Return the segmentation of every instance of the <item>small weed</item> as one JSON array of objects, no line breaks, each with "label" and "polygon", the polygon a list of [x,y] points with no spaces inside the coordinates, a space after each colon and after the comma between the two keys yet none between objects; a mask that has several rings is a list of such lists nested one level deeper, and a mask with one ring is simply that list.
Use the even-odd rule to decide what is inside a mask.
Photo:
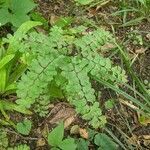
[{"label": "small weed", "polygon": [[76,147],[75,141],[74,139],[69,137],[64,139],[64,124],[61,122],[59,125],[48,134],[48,140],[49,146],[50,144],[53,148],[51,149],[56,149],[60,148],[62,150],[68,150],[72,149],[70,150],[75,150],[77,146]]},{"label": "small weed", "polygon": [[18,132],[24,135],[29,135],[29,134],[31,130],[32,122],[31,121],[26,119],[27,120],[25,120],[22,122],[17,123],[16,128]]}]

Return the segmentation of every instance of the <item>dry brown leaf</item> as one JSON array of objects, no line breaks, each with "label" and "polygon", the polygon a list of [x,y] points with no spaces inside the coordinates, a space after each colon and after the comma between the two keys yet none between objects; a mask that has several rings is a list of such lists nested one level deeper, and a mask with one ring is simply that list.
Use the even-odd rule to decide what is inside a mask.
[{"label": "dry brown leaf", "polygon": [[[140,135],[140,136],[134,135],[131,138],[128,139],[128,141],[130,142],[130,144],[134,145],[139,147],[144,147],[142,145],[144,145],[145,147],[149,147],[150,146],[150,135]],[[141,145],[142,144],[142,145]]]},{"label": "dry brown leaf", "polygon": [[147,146],[145,147],[150,146],[150,135],[140,135],[139,138],[142,142],[143,141],[144,146]]},{"label": "dry brown leaf", "polygon": [[65,121],[66,119],[66,126],[68,126],[72,123],[75,118],[76,114],[74,109],[70,107],[69,106],[68,104],[64,103],[60,103],[56,105],[55,106],[51,111],[50,114],[53,115],[49,117],[49,121],[50,119],[49,123],[54,124],[56,124],[60,122],[61,121]]},{"label": "dry brown leaf", "polygon": [[150,140],[144,140],[144,144],[145,146],[149,146],[150,148]]},{"label": "dry brown leaf", "polygon": [[44,138],[40,138],[39,140],[38,138],[37,145],[35,146],[40,147],[46,145],[45,139]]},{"label": "dry brown leaf", "polygon": [[135,52],[137,54],[142,54],[147,50],[144,48],[139,48],[141,49],[136,49]]},{"label": "dry brown leaf", "polygon": [[64,121],[64,128],[66,128],[70,126],[75,119],[75,116],[72,116],[68,118]]},{"label": "dry brown leaf", "polygon": [[90,17],[90,18],[96,15],[97,13],[97,12],[95,8],[91,8],[90,10],[89,8],[88,17]]},{"label": "dry brown leaf", "polygon": [[131,145],[135,145],[139,144],[139,141],[137,136],[135,135],[134,135],[128,139],[129,143],[133,144]]},{"label": "dry brown leaf", "polygon": [[135,110],[139,110],[139,108],[132,104],[127,101],[123,100],[124,99],[119,98],[119,100],[122,104],[126,105]]},{"label": "dry brown leaf", "polygon": [[54,14],[51,14],[50,19],[49,21],[51,25],[53,25],[58,21],[59,17]]},{"label": "dry brown leaf", "polygon": [[149,32],[146,36],[149,41],[150,39],[150,34]]},{"label": "dry brown leaf", "polygon": [[89,135],[88,136],[88,131],[85,129],[80,128],[79,131],[81,137],[85,139],[88,139]]},{"label": "dry brown leaf", "polygon": [[101,47],[102,52],[103,51],[106,51],[110,49],[112,49],[116,47],[115,45],[110,43],[107,43]]},{"label": "dry brown leaf", "polygon": [[62,103],[58,103],[51,109],[53,110],[51,110],[49,115],[54,114],[56,114],[62,107],[66,107],[64,106],[68,104]]},{"label": "dry brown leaf", "polygon": [[144,140],[143,138],[144,144],[146,146],[150,146],[150,135],[143,135]]},{"label": "dry brown leaf", "polygon": [[43,137],[46,138],[47,138],[47,134],[49,133],[49,129],[48,124],[45,124],[43,129],[41,131]]},{"label": "dry brown leaf", "polygon": [[47,32],[41,27],[36,27],[37,32],[42,33],[46,35],[47,35]]},{"label": "dry brown leaf", "polygon": [[150,135],[143,135],[143,138],[147,140],[150,140]]},{"label": "dry brown leaf", "polygon": [[77,125],[75,125],[71,127],[70,133],[73,134],[79,134],[79,129],[81,128]]}]

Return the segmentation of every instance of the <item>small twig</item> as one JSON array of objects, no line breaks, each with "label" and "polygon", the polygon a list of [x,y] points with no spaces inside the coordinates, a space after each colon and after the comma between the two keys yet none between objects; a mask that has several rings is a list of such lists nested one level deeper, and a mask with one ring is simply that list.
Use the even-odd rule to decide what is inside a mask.
[{"label": "small twig", "polygon": [[139,108],[132,104],[120,98],[119,97],[119,101],[123,104],[126,105],[135,110],[139,110]]},{"label": "small twig", "polygon": [[7,129],[3,129],[7,132],[10,133],[15,134],[25,140],[38,140],[38,138],[32,137],[25,137],[18,133],[14,131]]}]

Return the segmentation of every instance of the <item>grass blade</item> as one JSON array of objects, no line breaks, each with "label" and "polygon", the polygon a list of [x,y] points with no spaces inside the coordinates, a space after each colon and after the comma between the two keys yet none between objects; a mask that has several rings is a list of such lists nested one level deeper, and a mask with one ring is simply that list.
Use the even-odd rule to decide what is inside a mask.
[{"label": "grass blade", "polygon": [[1,59],[0,64],[0,69],[1,69],[14,58],[15,55],[13,54],[9,54],[11,55],[7,55]]}]

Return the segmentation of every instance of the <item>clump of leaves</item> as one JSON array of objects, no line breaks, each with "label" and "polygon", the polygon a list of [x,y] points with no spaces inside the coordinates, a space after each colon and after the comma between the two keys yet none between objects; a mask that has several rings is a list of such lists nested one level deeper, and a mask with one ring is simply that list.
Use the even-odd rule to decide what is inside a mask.
[{"label": "clump of leaves", "polygon": [[23,23],[31,19],[30,18],[28,15],[28,13],[36,7],[36,4],[32,1],[34,0],[2,0],[0,4],[1,9],[0,10],[0,24],[3,25],[8,24],[6,23],[11,23],[14,27],[18,27]]},{"label": "clump of leaves", "polygon": [[49,146],[50,144],[53,148],[51,149],[55,149],[55,150],[59,148],[63,150],[68,150],[72,149],[70,150],[75,150],[76,148],[75,140],[74,139],[69,137],[64,139],[63,140],[64,136],[64,125],[62,121],[61,123],[48,134],[48,140]]},{"label": "clump of leaves", "polygon": [[127,81],[125,73],[123,69],[118,66],[114,66],[109,58],[105,58],[101,53],[105,44],[112,43],[114,39],[110,33],[102,29],[97,30],[84,36],[80,34],[71,35],[66,33],[67,32],[58,27],[54,26],[51,30],[49,36],[39,33],[33,32],[26,38],[15,46],[20,47],[20,52],[27,56],[26,60],[29,64],[28,70],[22,77],[17,87],[18,88],[17,92],[18,98],[17,103],[23,108],[30,108],[32,104],[32,106],[41,104],[41,98],[43,105],[48,105],[48,101],[52,100],[51,95],[51,91],[49,88],[52,83],[55,83],[55,86],[61,91],[63,91],[64,96],[75,108],[77,113],[81,114],[82,118],[86,120],[95,128],[104,126],[106,122],[106,117],[102,114],[102,110],[100,109],[99,104],[95,95],[95,91],[92,86],[91,79],[97,81],[102,80],[106,81],[118,88],[119,86]]},{"label": "clump of leaves", "polygon": [[3,120],[0,123],[2,124],[9,125],[10,122],[11,126],[13,124],[9,121],[10,119],[6,112],[4,111],[17,111],[21,113],[27,114],[31,114],[31,112],[29,110],[21,108],[18,105],[7,100],[6,100],[9,94],[11,94],[15,93],[16,89],[16,82],[18,79],[27,68],[27,64],[24,60],[24,62],[21,60],[22,56],[22,54],[17,50],[20,49],[20,48],[18,43],[25,37],[27,32],[32,28],[35,26],[40,25],[42,24],[38,22],[29,21],[20,26],[20,27],[14,34],[13,36],[9,35],[8,36],[7,38],[3,38],[0,47],[0,91],[0,110],[6,120],[7,121]]}]

